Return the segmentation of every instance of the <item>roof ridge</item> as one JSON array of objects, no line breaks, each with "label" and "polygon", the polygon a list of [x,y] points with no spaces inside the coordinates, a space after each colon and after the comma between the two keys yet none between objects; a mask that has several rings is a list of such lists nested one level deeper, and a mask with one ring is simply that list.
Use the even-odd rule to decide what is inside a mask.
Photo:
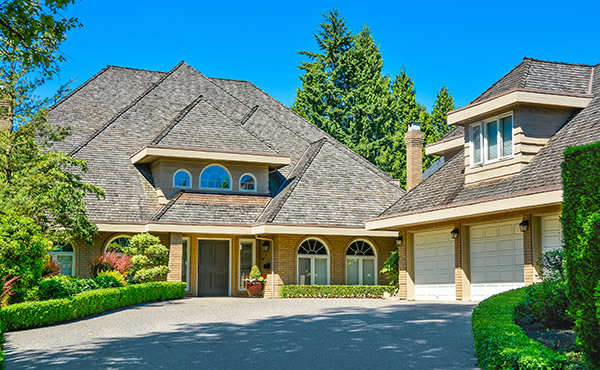
[{"label": "roof ridge", "polygon": [[168,73],[168,72],[156,70],[152,70],[148,69],[140,68],[126,67],[114,65],[107,65],[107,68],[112,68],[129,70],[140,71],[152,72],[159,73]]},{"label": "roof ridge", "polygon": [[178,115],[161,130],[147,145],[158,145],[159,142],[166,137],[175,126],[202,100],[203,95],[201,94],[193,101],[187,106],[180,111]]},{"label": "roof ridge", "polygon": [[508,75],[514,71],[520,66],[525,63],[528,59],[524,59],[524,60],[514,67],[495,82],[484,91],[475,98],[468,104],[467,105],[473,104],[474,103],[487,92],[489,91]]},{"label": "roof ridge", "polygon": [[90,83],[110,68],[108,65],[91,77],[82,84],[73,90],[71,92],[55,103],[48,109],[51,110],[55,108],[61,104]]},{"label": "roof ridge", "polygon": [[[279,206],[274,211],[274,215],[264,222],[272,222],[272,221],[283,207],[295,189],[301,178],[306,172],[313,162],[317,155],[321,150],[327,140],[325,137],[310,144],[290,172],[288,176],[279,188],[277,192],[265,207],[259,216],[257,217],[255,222],[260,220],[267,211],[276,198],[285,188],[286,184],[290,184],[286,194],[283,196],[283,200]],[[298,169],[299,173],[294,172]],[[306,156],[306,162],[303,162]]]},{"label": "roof ridge", "polygon": [[596,67],[597,66],[595,66],[591,68],[590,77],[588,87],[588,94],[592,95],[593,93],[593,86],[594,74]]},{"label": "roof ridge", "polygon": [[151,217],[149,221],[159,221],[160,219],[175,203],[183,194],[185,192],[184,190],[180,190],[171,200],[160,209]]},{"label": "roof ridge", "polygon": [[[528,62],[530,63],[527,63],[527,68],[525,72],[525,74],[522,80],[522,86],[519,87],[521,88],[526,89],[528,79],[530,75],[532,62]],[[530,61],[529,59],[528,61]]]},{"label": "roof ridge", "polygon": [[231,79],[227,78],[211,77],[205,76],[208,78],[212,80],[212,79],[228,81],[242,82],[246,83],[250,83],[250,81],[246,80]]},{"label": "roof ridge", "polygon": [[239,122],[241,126],[243,126],[259,108],[259,105],[256,105],[247,111],[245,115],[241,118]]},{"label": "roof ridge", "polygon": [[527,60],[531,61],[538,62],[548,63],[565,65],[578,66],[592,67],[595,65],[580,63],[571,63],[555,61],[539,59],[528,57],[524,57],[523,60]]},{"label": "roof ridge", "polygon": [[70,152],[69,153],[70,157],[74,155],[78,152],[95,138],[99,135],[126,112],[134,106],[165,80],[173,73],[183,65],[186,63],[182,61],[170,71],[153,84],[148,88],[140,95],[136,98],[129,104],[121,110],[110,120],[103,126],[97,130],[85,141]]}]

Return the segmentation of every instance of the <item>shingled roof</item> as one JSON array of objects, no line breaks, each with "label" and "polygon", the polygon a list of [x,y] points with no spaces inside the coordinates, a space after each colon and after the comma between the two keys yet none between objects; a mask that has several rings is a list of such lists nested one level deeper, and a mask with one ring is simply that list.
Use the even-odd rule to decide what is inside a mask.
[{"label": "shingled roof", "polygon": [[[529,72],[535,74],[526,78],[531,81],[542,81],[546,72],[553,74],[556,69],[571,71],[562,77],[566,80],[553,82],[555,87],[562,84],[568,92],[577,86],[595,96],[588,106],[565,124],[538,153],[524,169],[516,176],[502,180],[464,185],[464,150],[457,154],[429,177],[381,214],[381,218],[395,215],[416,213],[477,203],[529,194],[561,189],[561,164],[564,151],[568,146],[581,145],[600,141],[600,64],[594,67],[578,65],[570,65],[526,59],[512,73],[528,63],[537,64]],[[575,76],[571,72],[577,70],[582,74]],[[547,80],[553,80],[553,76],[549,76]],[[582,82],[587,79],[587,83]]]},{"label": "shingled roof", "polygon": [[[183,62],[167,73],[108,66],[54,106],[48,115],[51,124],[71,127],[72,135],[54,147],[87,161],[89,170],[82,179],[106,189],[106,199],[88,198],[88,215],[94,222],[151,222],[240,224],[271,223],[337,225],[358,226],[367,218],[375,216],[404,194],[388,175],[247,81],[208,78]],[[269,197],[231,194],[207,194],[200,191],[180,192],[166,205],[159,204],[149,164],[131,164],[130,156],[147,145],[180,146],[183,141],[189,149],[225,150],[290,155],[291,164],[270,174],[272,192]]]}]

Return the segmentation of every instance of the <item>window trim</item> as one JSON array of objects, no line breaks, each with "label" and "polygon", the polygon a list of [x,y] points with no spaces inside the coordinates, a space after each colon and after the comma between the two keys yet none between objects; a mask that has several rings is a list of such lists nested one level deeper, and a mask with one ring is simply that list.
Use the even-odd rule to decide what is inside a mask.
[{"label": "window trim", "polygon": [[[72,252],[56,251],[51,250],[46,253],[52,258],[50,259],[58,262],[58,257],[61,256],[68,256],[72,257],[71,274],[69,275],[64,275],[67,276],[76,276],[75,272],[76,270],[76,247],[72,244],[70,244],[73,250]],[[62,272],[61,270],[61,275],[63,275]]]},{"label": "window trim", "polygon": [[[193,178],[191,174],[188,170],[182,168],[177,170],[176,170],[173,175],[172,182],[172,187],[176,188],[180,188],[187,189],[192,188],[192,186]],[[180,172],[186,172],[189,177],[189,186],[176,186],[175,183],[175,179],[176,175]]]},{"label": "window trim", "polygon": [[[297,264],[296,269],[297,284],[300,285],[299,268],[299,261],[301,255],[304,258],[310,258],[311,262],[311,273],[315,268],[315,258],[322,258],[326,257],[327,263],[327,285],[331,285],[330,278],[330,270],[331,272],[330,263],[330,256],[331,252],[326,242],[321,239],[317,237],[306,237],[299,242],[296,251],[296,260]],[[300,255],[299,253],[300,245],[309,240],[316,240],[323,244],[327,252],[327,256],[321,255],[304,254]],[[311,277],[311,285],[315,285],[314,282],[314,273]]]},{"label": "window trim", "polygon": [[[242,246],[242,242],[252,242],[252,266],[256,265],[256,239],[244,238],[243,239],[239,239],[239,250],[241,251]],[[238,253],[238,277],[242,278],[241,275],[241,253]],[[239,283],[238,289],[241,291],[247,291],[245,284],[243,284],[241,280]]]},{"label": "window trim", "polygon": [[[232,178],[231,173],[228,169],[228,168],[223,165],[216,163],[213,163],[206,165],[202,170],[199,177],[199,189],[205,190],[218,191],[232,191],[233,187],[232,185],[232,181],[233,177]],[[209,168],[213,166],[217,166],[220,167],[226,171],[229,177],[229,188],[220,188],[202,187],[202,181],[201,181],[203,173]]]},{"label": "window trim", "polygon": [[[348,244],[346,248],[345,273],[346,281],[346,285],[349,285],[348,280],[348,273],[347,268],[348,264],[348,259],[359,259],[359,285],[363,285],[363,260],[374,260],[374,286],[378,285],[378,255],[377,250],[372,242],[368,240],[364,239],[355,239]],[[347,253],[350,246],[356,242],[360,242],[358,241],[364,242],[370,246],[373,251],[374,256],[348,255]]]},{"label": "window trim", "polygon": [[188,244],[186,256],[187,260],[186,273],[186,292],[190,292],[191,290],[191,275],[190,277],[191,271],[191,237],[182,237],[182,242],[183,240],[187,241],[187,246]]},{"label": "window trim", "polygon": [[[473,168],[514,158],[515,133],[514,132],[514,116],[513,111],[508,112],[484,119],[470,125],[469,126],[470,167]],[[504,143],[502,139],[501,118],[511,117],[512,134],[511,153],[510,155],[500,156],[501,149],[503,148]],[[497,143],[498,157],[490,160],[488,157],[488,146],[489,138],[487,134],[488,124],[494,121],[497,123],[497,128],[496,132],[497,138]],[[478,126],[480,127],[481,157],[480,161],[474,162],[475,145],[474,144],[473,128]]]},{"label": "window trim", "polygon": [[120,234],[110,238],[105,244],[103,250],[103,254],[107,253],[107,248],[111,243],[117,239],[124,237],[125,237],[131,240],[132,236],[130,235],[124,234]]},{"label": "window trim", "polygon": [[[240,177],[238,183],[238,188],[240,192],[257,192],[258,183],[256,177],[256,176],[251,173],[247,172],[248,173],[243,173]],[[241,186],[243,177],[247,175],[250,176],[253,178],[254,182],[254,190],[241,189],[243,188]]]}]

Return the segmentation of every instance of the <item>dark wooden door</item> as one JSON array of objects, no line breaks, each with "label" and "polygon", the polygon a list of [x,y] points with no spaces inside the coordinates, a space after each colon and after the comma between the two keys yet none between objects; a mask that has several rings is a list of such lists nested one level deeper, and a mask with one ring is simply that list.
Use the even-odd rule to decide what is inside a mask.
[{"label": "dark wooden door", "polygon": [[229,283],[229,242],[216,240],[198,240],[198,296],[227,296],[229,292],[228,281]]}]

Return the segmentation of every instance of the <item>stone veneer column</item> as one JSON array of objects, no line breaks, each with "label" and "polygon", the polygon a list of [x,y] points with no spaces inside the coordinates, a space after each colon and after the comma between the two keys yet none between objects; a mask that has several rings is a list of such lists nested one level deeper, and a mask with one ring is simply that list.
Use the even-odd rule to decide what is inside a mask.
[{"label": "stone veneer column", "polygon": [[529,227],[527,231],[523,233],[523,240],[524,262],[524,281],[526,286],[533,284],[534,280],[535,273],[535,269],[533,257],[533,230],[530,213],[523,216],[523,220],[527,220],[529,223]]},{"label": "stone veneer column", "polygon": [[401,299],[408,299],[408,287],[409,277],[408,254],[408,250],[407,246],[408,242],[406,232],[400,231],[398,236],[403,238],[401,245],[397,246],[399,259],[398,262],[398,271],[399,269],[398,284],[399,288],[398,293],[398,297]]},{"label": "stone veneer column", "polygon": [[461,226],[462,225],[458,224],[453,227],[459,230],[458,238],[454,239],[454,244],[455,252],[454,250],[455,258],[455,288],[456,300],[463,300],[463,265],[462,244],[462,240],[463,236],[461,231]]},{"label": "stone veneer column", "polygon": [[182,233],[170,233],[169,262],[168,266],[170,271],[167,276],[167,281],[182,281],[183,261],[183,252]]}]

